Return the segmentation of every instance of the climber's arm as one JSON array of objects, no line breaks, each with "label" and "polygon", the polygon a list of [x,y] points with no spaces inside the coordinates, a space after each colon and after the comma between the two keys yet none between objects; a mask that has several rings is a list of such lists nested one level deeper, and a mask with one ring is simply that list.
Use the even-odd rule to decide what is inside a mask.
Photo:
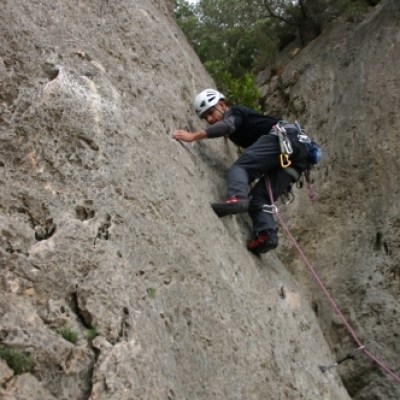
[{"label": "climber's arm", "polygon": [[190,142],[202,140],[207,138],[206,130],[202,129],[195,132],[188,132],[184,130],[177,130],[173,135],[174,139],[178,141]]}]

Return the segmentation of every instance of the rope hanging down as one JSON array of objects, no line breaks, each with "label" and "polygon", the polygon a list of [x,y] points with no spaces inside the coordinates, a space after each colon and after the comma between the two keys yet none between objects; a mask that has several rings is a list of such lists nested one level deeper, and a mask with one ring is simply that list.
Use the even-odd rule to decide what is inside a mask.
[{"label": "rope hanging down", "polygon": [[[400,377],[398,376],[366,349],[342,313],[319,277],[316,272],[307,259],[294,238],[288,229],[281,217],[276,207],[274,207],[275,214],[279,222],[293,243],[298,252],[315,279],[328,299],[334,309],[340,318],[350,334],[361,350],[373,361],[394,379],[400,383]],[[265,182],[271,205],[274,205],[274,200],[271,187],[270,182],[268,175],[265,175]]]}]

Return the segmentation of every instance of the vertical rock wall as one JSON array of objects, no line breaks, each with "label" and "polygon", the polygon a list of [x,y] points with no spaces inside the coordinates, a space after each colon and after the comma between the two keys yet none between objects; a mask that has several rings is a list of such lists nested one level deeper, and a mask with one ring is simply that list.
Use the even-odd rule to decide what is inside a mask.
[{"label": "vertical rock wall", "polygon": [[170,134],[178,127],[191,129],[198,124],[191,106],[194,93],[213,84],[175,24],[164,1],[70,1],[2,0],[0,16],[0,172],[0,345],[9,352],[19,351],[33,360],[33,367],[26,360],[21,367],[27,372],[17,375],[0,359],[0,397],[7,399],[265,399],[349,399],[334,370],[323,375],[317,365],[334,361],[313,312],[292,277],[274,254],[259,260],[246,252],[244,245],[250,234],[247,217],[216,218],[207,202],[224,196],[224,168],[235,159],[235,152],[223,139],[188,145],[173,142]]},{"label": "vertical rock wall", "polygon": [[[373,354],[399,375],[400,292],[399,247],[399,181],[400,73],[400,3],[395,1],[385,0],[369,13],[361,24],[341,23],[330,28],[287,64],[282,76],[273,80],[268,88],[267,106],[282,113],[289,120],[299,119],[308,129],[311,136],[322,146],[324,154],[321,166],[313,174],[317,202],[313,204],[307,199],[306,190],[297,191],[297,201],[285,214],[295,236],[361,340]],[[319,318],[323,331],[338,359],[357,347],[340,320],[334,312],[297,256],[289,242],[278,251],[278,256],[300,282]],[[337,368],[353,399],[400,399],[400,385],[362,354],[357,352],[355,361],[350,361]]]}]

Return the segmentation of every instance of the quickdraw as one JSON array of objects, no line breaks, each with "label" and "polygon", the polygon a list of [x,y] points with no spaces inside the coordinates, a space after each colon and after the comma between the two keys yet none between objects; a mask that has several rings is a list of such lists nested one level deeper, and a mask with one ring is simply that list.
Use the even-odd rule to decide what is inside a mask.
[{"label": "quickdraw", "polygon": [[293,187],[293,183],[282,193],[281,198],[281,200],[283,204],[284,205],[288,205],[292,203],[294,201],[295,197],[295,196],[292,189]]},{"label": "quickdraw", "polygon": [[[291,143],[287,135],[286,130],[283,125],[288,123],[285,121],[279,121],[273,128],[272,134],[278,136],[280,144],[281,151],[280,158],[280,162],[281,166],[288,174],[292,176],[295,182],[299,182],[301,176],[294,168],[290,167],[291,163],[289,158],[293,151]],[[306,131],[302,129],[298,121],[295,121],[295,126],[298,132],[297,137],[298,141],[306,144],[309,152],[309,147],[315,144],[316,150],[312,157],[314,161],[308,161],[312,164],[317,164],[321,157],[321,153],[319,148],[308,136]],[[311,183],[309,175],[309,171],[305,171],[305,178],[307,185],[310,199],[313,200],[315,197],[311,187]],[[289,198],[286,204],[290,204]]]},{"label": "quickdraw", "polygon": [[320,365],[319,367],[322,372],[325,372],[331,369],[336,367],[344,362],[348,360],[354,360],[355,357],[354,354],[357,351],[365,349],[365,346],[361,346],[349,353],[343,358],[330,365],[326,366],[322,366]]},{"label": "quickdraw", "polygon": [[281,152],[280,157],[280,164],[282,168],[295,180],[293,181],[299,181],[300,175],[294,168],[290,167],[291,163],[290,156],[293,152],[292,145],[287,135],[286,129],[282,126],[288,122],[284,121],[280,121],[275,125],[274,125],[270,133],[271,134],[277,136],[279,140],[280,148]]},{"label": "quickdraw", "polygon": [[[293,148],[284,125],[289,123],[282,120],[272,127],[270,134],[274,135],[278,137],[281,152],[280,156],[280,164],[282,169],[293,178],[294,182],[296,182],[297,187],[303,187],[302,175],[294,168],[290,166],[292,163],[290,157],[293,152]],[[294,125],[297,130],[297,138],[299,141],[308,145],[313,143],[308,136],[306,131],[302,129],[297,120]],[[293,184],[282,193],[281,198],[283,205],[291,204],[294,201],[295,197],[292,190]],[[308,189],[308,194],[311,200],[314,200],[315,196],[311,186],[311,182],[308,169],[304,173],[305,179]],[[274,213],[275,209],[270,206],[266,205],[261,208],[262,212]]]},{"label": "quickdraw", "polygon": [[295,124],[295,125],[298,131],[298,136],[297,136],[299,141],[303,143],[310,143],[311,141],[311,140],[308,136],[305,130],[301,128],[301,127],[298,121],[296,119]]},{"label": "quickdraw", "polygon": [[289,158],[292,153],[293,153],[293,149],[290,140],[288,139],[286,129],[283,127],[284,121],[280,121],[272,128],[275,132],[279,139],[281,151],[280,159],[281,167],[285,169],[289,167],[292,163]]}]

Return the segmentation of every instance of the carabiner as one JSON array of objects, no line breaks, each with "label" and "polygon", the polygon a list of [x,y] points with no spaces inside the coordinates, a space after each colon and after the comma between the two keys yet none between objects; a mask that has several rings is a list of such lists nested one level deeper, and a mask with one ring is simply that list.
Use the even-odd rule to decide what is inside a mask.
[{"label": "carabiner", "polygon": [[[294,195],[291,191],[287,193],[284,192],[281,196],[281,198],[283,205],[287,205],[291,204],[294,201],[295,197]],[[286,200],[283,199],[285,196]]]},{"label": "carabiner", "polygon": [[277,122],[279,123],[275,125],[276,129],[280,132],[284,134],[286,134],[286,129],[284,128],[282,123],[281,122]]},{"label": "carabiner", "polygon": [[276,214],[278,213],[278,209],[276,205],[264,205],[261,210],[263,212],[272,214]]},{"label": "carabiner", "polygon": [[307,135],[303,134],[299,134],[298,137],[299,142],[304,143],[310,143],[311,141]]},{"label": "carabiner", "polygon": [[289,140],[284,140],[283,143],[285,151],[285,153],[289,155],[293,153],[293,150],[291,144]]},{"label": "carabiner", "polygon": [[281,166],[282,168],[286,168],[290,166],[292,162],[289,159],[289,155],[287,154],[281,154],[280,156],[280,160]]}]

